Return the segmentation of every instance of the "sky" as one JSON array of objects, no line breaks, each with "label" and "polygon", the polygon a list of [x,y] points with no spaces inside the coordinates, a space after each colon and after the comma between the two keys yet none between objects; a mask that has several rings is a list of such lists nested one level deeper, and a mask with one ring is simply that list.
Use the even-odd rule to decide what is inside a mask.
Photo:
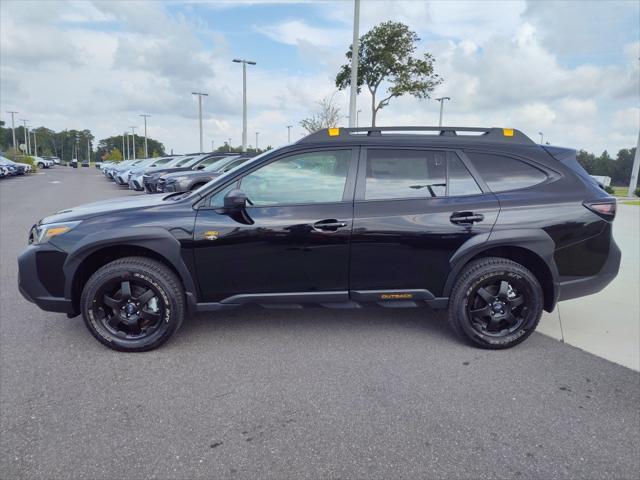
[{"label": "sky", "polygon": [[[45,126],[54,130],[90,128],[97,139],[120,134],[132,125],[143,131],[142,113],[150,114],[147,133],[177,153],[198,151],[199,145],[197,100],[190,92],[199,91],[209,93],[203,100],[204,150],[231,140],[233,145],[241,144],[242,118],[242,68],[233,58],[253,59],[258,65],[248,67],[248,144],[253,145],[259,131],[259,146],[287,144],[287,125],[292,125],[292,142],[304,135],[299,121],[313,114],[321,98],[334,95],[345,127],[348,123],[348,91],[337,92],[334,79],[352,39],[353,1],[165,1],[137,2],[113,1],[2,0],[0,4],[0,118],[10,124],[9,110],[15,110],[34,127]],[[438,125],[439,103],[432,98],[449,95],[444,112],[444,125],[518,128],[539,142],[541,131],[551,144],[585,149],[597,153],[635,146],[640,126],[640,1],[405,1],[361,0],[360,35],[382,22],[390,20],[404,22],[420,36],[417,53],[430,52],[435,58],[435,70],[444,80],[429,99],[396,98],[378,114],[377,125]],[[364,91],[358,98],[359,126],[370,123],[370,97]]]}]

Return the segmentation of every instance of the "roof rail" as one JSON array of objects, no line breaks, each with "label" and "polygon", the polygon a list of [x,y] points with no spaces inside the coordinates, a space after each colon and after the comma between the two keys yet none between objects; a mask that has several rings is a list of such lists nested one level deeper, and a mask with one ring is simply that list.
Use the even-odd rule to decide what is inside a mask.
[{"label": "roof rail", "polygon": [[298,144],[325,142],[337,142],[356,139],[360,136],[377,137],[393,134],[401,134],[416,135],[420,133],[433,132],[434,136],[459,137],[496,143],[521,144],[536,145],[531,139],[519,130],[493,127],[489,128],[477,127],[446,127],[424,126],[398,126],[394,127],[370,127],[348,128],[333,128],[323,129],[308,135],[297,141]]}]

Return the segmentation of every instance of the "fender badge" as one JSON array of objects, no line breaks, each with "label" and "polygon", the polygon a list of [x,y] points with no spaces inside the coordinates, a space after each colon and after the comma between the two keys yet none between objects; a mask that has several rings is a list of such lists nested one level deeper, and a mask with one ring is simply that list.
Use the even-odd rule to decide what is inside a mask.
[{"label": "fender badge", "polygon": [[204,234],[204,239],[207,240],[215,240],[218,238],[219,234],[219,232],[217,231],[205,231]]}]

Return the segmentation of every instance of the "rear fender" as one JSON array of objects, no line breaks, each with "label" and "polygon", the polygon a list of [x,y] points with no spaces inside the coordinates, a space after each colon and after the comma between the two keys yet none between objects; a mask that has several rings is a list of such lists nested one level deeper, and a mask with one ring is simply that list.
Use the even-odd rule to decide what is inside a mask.
[{"label": "rear fender", "polygon": [[444,288],[443,297],[449,297],[457,278],[464,267],[471,259],[485,251],[498,247],[516,247],[528,250],[538,256],[547,265],[553,279],[553,305],[557,304],[559,277],[557,267],[554,260],[555,243],[547,233],[539,229],[512,229],[501,231],[495,231],[488,233],[474,236],[462,245],[450,259],[450,271]]}]

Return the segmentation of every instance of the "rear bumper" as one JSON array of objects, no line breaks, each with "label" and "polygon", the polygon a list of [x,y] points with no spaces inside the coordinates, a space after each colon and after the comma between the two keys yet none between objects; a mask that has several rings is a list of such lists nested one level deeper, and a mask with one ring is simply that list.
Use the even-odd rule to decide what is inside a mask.
[{"label": "rear bumper", "polygon": [[71,314],[76,313],[71,300],[63,297],[58,297],[51,294],[39,278],[36,260],[36,252],[58,252],[60,251],[49,245],[30,245],[18,258],[18,263],[19,269],[18,282],[19,290],[25,299],[35,304],[43,310],[54,312],[59,312]]},{"label": "rear bumper", "polygon": [[559,301],[572,299],[593,294],[601,291],[617,276],[621,261],[621,252],[614,239],[611,237],[611,244],[608,257],[601,270],[596,275],[558,282],[557,287],[559,294],[558,299]]}]

